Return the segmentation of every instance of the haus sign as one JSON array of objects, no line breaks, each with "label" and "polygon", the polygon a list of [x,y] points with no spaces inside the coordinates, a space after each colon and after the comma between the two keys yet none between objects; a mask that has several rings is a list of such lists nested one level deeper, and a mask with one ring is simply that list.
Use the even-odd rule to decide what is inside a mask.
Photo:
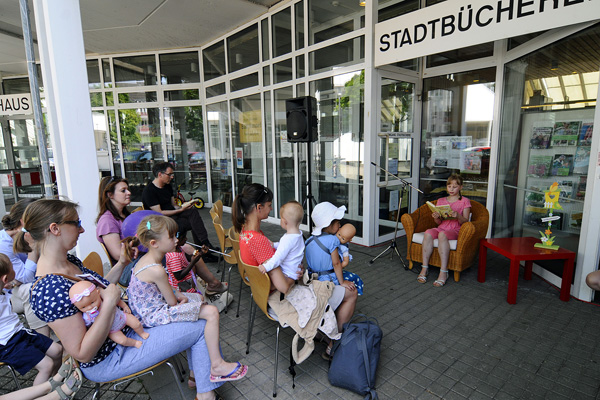
[{"label": "haus sign", "polygon": [[563,26],[600,19],[600,0],[449,0],[379,23],[375,25],[375,66],[379,66],[465,47]]},{"label": "haus sign", "polygon": [[33,113],[31,98],[30,94],[17,94],[15,95],[0,95],[0,116],[3,116],[19,114],[29,114]]}]

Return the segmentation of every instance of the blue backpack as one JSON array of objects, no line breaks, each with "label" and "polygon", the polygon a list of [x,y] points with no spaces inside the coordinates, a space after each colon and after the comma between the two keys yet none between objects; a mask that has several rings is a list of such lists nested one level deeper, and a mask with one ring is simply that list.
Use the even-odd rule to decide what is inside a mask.
[{"label": "blue backpack", "polygon": [[[369,318],[364,315],[359,314],[343,326],[343,333],[341,339],[335,342],[332,348],[333,358],[330,364],[328,376],[329,380],[332,385],[344,388],[360,394],[365,395],[365,399],[378,399],[375,389],[376,372],[380,354],[380,345],[383,334],[375,318]],[[360,316],[366,320],[362,322],[353,322]]]}]

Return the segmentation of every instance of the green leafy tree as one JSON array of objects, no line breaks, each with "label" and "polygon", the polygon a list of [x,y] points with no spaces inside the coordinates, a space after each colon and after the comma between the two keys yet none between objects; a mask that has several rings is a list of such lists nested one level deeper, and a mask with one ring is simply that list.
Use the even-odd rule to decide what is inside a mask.
[{"label": "green leafy tree", "polygon": [[141,122],[141,117],[137,114],[136,110],[129,109],[127,110],[119,110],[119,122],[121,134],[121,138],[123,149],[128,148],[132,145],[141,143],[141,137],[138,131],[138,128]]},{"label": "green leafy tree", "polygon": [[[203,128],[202,107],[185,107],[185,116],[187,136],[188,139],[193,139],[199,144],[200,148],[204,148],[204,135]],[[198,99],[198,90],[185,90],[184,93],[184,98],[187,100],[193,100]]]}]

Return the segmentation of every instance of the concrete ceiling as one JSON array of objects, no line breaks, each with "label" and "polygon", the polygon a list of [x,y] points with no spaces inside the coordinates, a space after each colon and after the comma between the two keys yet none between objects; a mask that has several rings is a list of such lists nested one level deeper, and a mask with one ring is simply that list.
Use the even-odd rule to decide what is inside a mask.
[{"label": "concrete ceiling", "polygon": [[[87,55],[100,54],[121,53],[201,46],[267,12],[274,5],[285,0],[94,0],[80,0],[85,49]],[[0,77],[6,77],[27,74],[19,0],[0,0]],[[36,42],[35,21],[35,12],[31,0],[29,0],[32,23],[34,46]]]}]

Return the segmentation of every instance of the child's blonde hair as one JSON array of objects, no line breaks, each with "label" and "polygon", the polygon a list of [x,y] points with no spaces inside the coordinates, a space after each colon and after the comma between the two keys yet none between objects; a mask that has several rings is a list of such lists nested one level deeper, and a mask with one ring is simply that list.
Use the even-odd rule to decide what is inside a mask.
[{"label": "child's blonde hair", "polygon": [[1,278],[9,274],[13,268],[10,259],[4,254],[0,253],[0,278]]},{"label": "child's blonde hair", "polygon": [[302,220],[304,216],[304,210],[302,206],[299,202],[293,200],[286,203],[282,206],[280,210],[281,216],[286,218],[289,222],[294,224],[299,225]]},{"label": "child's blonde hair", "polygon": [[139,240],[144,246],[149,247],[150,240],[158,240],[166,230],[170,238],[174,237],[178,231],[178,225],[172,218],[161,215],[149,215],[140,221],[136,233]]},{"label": "child's blonde hair", "polygon": [[[462,186],[463,184],[463,178],[460,174],[454,173],[450,175],[447,180],[447,185],[449,185],[452,181],[456,181],[459,186]],[[462,198],[462,194],[460,190],[459,192],[459,200],[463,199]]]},{"label": "child's blonde hair", "polygon": [[462,186],[463,184],[463,178],[460,174],[454,173],[450,175],[447,180],[447,184],[449,184],[453,181],[456,181],[458,185]]}]

